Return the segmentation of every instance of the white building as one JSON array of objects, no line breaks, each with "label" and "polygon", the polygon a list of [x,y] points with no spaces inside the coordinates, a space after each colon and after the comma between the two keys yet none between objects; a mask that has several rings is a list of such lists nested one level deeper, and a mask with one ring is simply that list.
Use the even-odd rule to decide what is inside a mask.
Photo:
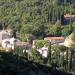
[{"label": "white building", "polygon": [[48,53],[48,48],[47,47],[43,47],[39,49],[36,50],[44,57],[47,57]]},{"label": "white building", "polygon": [[20,40],[13,38],[8,38],[3,40],[2,41],[2,47],[6,49],[7,49],[8,52],[8,49],[14,49],[14,44],[18,41]]},{"label": "white building", "polygon": [[7,39],[10,37],[9,33],[7,31],[3,30],[1,31],[0,32],[0,43],[2,43],[2,40]]}]

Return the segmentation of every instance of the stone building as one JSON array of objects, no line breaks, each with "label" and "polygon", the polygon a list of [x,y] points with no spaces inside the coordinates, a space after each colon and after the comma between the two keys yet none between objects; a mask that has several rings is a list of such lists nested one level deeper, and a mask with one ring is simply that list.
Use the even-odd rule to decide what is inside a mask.
[{"label": "stone building", "polygon": [[10,38],[10,36],[8,32],[4,30],[0,31],[0,43],[2,43],[2,40],[9,38]]}]

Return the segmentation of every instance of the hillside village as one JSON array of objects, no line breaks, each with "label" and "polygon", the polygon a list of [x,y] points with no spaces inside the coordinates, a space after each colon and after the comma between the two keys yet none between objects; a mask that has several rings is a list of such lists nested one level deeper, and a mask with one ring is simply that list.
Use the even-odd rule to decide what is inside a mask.
[{"label": "hillside village", "polygon": [[[1,30],[3,31],[0,31],[0,37],[1,35],[0,40],[0,42],[2,50],[0,49],[1,52],[9,52],[14,51],[15,52],[17,47],[21,47],[17,49],[21,50],[18,52],[19,56],[22,56],[30,53],[32,49],[33,47],[33,49],[36,48],[36,50],[34,51],[38,51],[34,53],[36,53],[39,54],[37,53],[41,54],[37,56],[41,56],[40,55],[45,58],[46,58],[50,55],[49,52],[50,50],[51,52],[51,59],[50,58],[51,62],[50,63],[54,61],[54,59],[52,59],[52,57],[55,55],[52,55],[56,53],[54,52],[56,52],[54,48],[52,47],[55,46],[56,46],[56,50],[57,48],[59,46],[58,50],[59,49],[58,51],[57,49],[58,53],[59,53],[60,48],[61,49],[66,49],[64,50],[66,51],[62,50],[64,51],[64,56],[63,53],[61,51],[60,53],[60,57],[63,57],[63,55],[65,60],[66,56],[67,53],[66,48],[61,47],[64,46],[70,48],[73,43],[72,39],[70,38],[72,38],[72,34],[69,36],[70,37],[65,39],[64,37],[46,37],[42,40],[41,40],[36,39],[32,41],[32,45],[30,42],[26,42],[22,41],[17,38],[14,38],[14,36],[12,37],[11,35],[13,34],[11,34],[5,30]],[[42,43],[39,43],[36,47],[36,42],[37,40],[40,41],[45,41],[45,42],[42,46]],[[46,42],[47,45],[45,45]],[[36,54],[32,55],[35,56],[35,55]],[[66,66],[66,64],[63,65]],[[72,66],[71,63],[70,66]],[[70,50],[69,53],[70,55]],[[30,59],[29,57],[28,59]],[[34,60],[35,62],[35,59]]]},{"label": "hillside village", "polygon": [[[75,0],[0,0],[0,67],[1,65],[0,71],[0,75],[10,75],[10,72],[12,72],[12,75],[16,73],[16,75],[25,75],[25,73],[27,73],[26,75],[70,75],[75,72]],[[69,74],[66,73],[69,72]],[[9,70],[6,70],[7,69]],[[65,71],[67,72],[64,72]]]},{"label": "hillside village", "polygon": [[[35,40],[32,40],[32,44],[30,42],[25,42],[18,39],[17,38],[14,38],[14,36],[13,37],[11,36],[12,34],[10,34],[11,33],[5,30],[0,31],[0,35],[1,37],[0,37],[0,43],[3,49],[4,47],[5,51],[10,51],[10,50],[14,50],[16,46],[16,47],[19,46],[19,47],[22,47],[23,49],[27,47],[30,47],[31,48],[31,47],[34,48],[35,47],[35,41],[36,41],[36,39]],[[48,43],[51,42],[51,45],[64,45],[64,37],[47,37],[42,40],[46,40]],[[48,47],[44,47],[44,46],[37,50],[40,50],[41,49],[42,52],[44,51],[44,54],[46,52],[46,55],[48,51]],[[46,49],[47,49],[47,50]],[[47,56],[47,55],[46,56]]]},{"label": "hillside village", "polygon": [[[21,47],[23,52],[26,50],[27,53],[31,48],[35,48],[36,47],[36,42],[37,40],[39,41],[46,41],[49,46],[58,45],[58,46],[66,46],[67,47],[65,44],[71,44],[69,43],[70,42],[70,40],[68,41],[68,43],[66,43],[65,38],[64,37],[46,37],[43,40],[34,39],[34,40],[32,40],[32,43],[27,41],[27,42],[25,42],[18,39],[18,38],[14,38],[14,36],[10,36],[13,35],[9,32],[5,30],[0,31],[0,35],[1,37],[0,37],[0,44],[1,44],[1,48],[4,49],[6,52],[10,52],[11,50],[15,50],[16,47]],[[48,54],[48,50],[49,50],[48,46],[45,46],[45,44],[42,46],[41,47],[37,47],[37,50],[42,56],[47,57]],[[71,40],[72,41],[72,40]],[[39,44],[40,45],[40,44]]]}]

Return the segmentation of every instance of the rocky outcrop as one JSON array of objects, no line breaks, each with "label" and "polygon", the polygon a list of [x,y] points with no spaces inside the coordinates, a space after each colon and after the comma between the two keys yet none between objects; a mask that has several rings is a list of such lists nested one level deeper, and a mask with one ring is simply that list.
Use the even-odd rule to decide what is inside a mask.
[{"label": "rocky outcrop", "polygon": [[73,32],[72,34],[71,34],[67,37],[66,38],[64,42],[64,45],[67,47],[74,47],[75,45],[74,37],[75,38],[74,33]]}]

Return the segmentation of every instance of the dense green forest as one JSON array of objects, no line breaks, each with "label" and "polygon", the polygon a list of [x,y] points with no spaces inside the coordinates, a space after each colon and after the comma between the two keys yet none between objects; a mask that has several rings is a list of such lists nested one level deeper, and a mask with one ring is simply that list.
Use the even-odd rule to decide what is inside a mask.
[{"label": "dense green forest", "polygon": [[[0,29],[13,29],[13,31],[15,31],[21,34],[32,34],[36,36],[37,37],[41,37],[39,36],[43,37],[48,35],[55,36],[59,36],[63,35],[64,36],[68,35],[68,34],[71,28],[72,31],[73,30],[75,26],[74,27],[75,23],[74,21],[73,21],[68,24],[69,25],[64,26],[62,25],[62,21],[64,18],[64,14],[68,13],[73,14],[75,14],[75,0],[0,0]],[[73,25],[73,29],[72,28]]]}]

